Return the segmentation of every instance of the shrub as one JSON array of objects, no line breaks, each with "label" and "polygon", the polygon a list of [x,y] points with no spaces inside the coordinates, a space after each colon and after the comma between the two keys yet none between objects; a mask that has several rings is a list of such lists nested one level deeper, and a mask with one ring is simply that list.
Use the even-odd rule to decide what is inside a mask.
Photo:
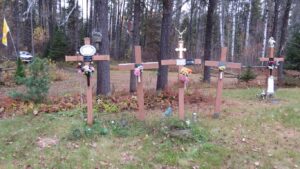
[{"label": "shrub", "polygon": [[26,101],[32,101],[36,103],[41,102],[45,99],[48,93],[49,87],[49,78],[48,67],[48,63],[46,59],[43,59],[35,58],[33,62],[30,64],[29,69],[29,76],[25,78],[22,79],[22,83],[26,85],[27,90],[26,91],[21,93],[17,92],[14,92],[10,93],[10,96],[15,99],[20,99]]},{"label": "shrub", "polygon": [[252,70],[250,66],[248,66],[245,71],[242,72],[239,78],[241,81],[250,82],[248,81],[252,80],[256,78],[256,75]]}]

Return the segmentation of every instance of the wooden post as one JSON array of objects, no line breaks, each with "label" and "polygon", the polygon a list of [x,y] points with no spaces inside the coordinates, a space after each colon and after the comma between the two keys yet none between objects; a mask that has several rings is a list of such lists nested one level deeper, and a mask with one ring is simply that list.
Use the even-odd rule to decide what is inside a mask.
[{"label": "wooden post", "polygon": [[[158,62],[142,62],[141,50],[141,46],[135,46],[134,49],[135,61],[137,62],[133,63],[118,64],[119,70],[132,70],[136,69],[138,65],[141,66],[142,66],[143,70],[148,69],[158,69]],[[137,93],[138,111],[137,117],[139,120],[143,120],[145,119],[144,100],[143,80],[143,74],[141,71],[139,78],[139,80],[137,80]]]},{"label": "wooden post", "polygon": [[230,68],[241,69],[241,65],[240,63],[226,62],[226,60],[227,48],[223,47],[222,48],[220,61],[205,61],[205,65],[207,66],[218,67],[219,71],[219,75],[217,83],[217,91],[216,95],[215,106],[214,111],[213,118],[218,118],[221,111],[222,94],[223,86],[224,71],[226,68]]},{"label": "wooden post", "polygon": [[[178,66],[178,86],[179,84],[178,93],[178,102],[179,106],[178,108],[179,118],[182,120],[184,120],[185,116],[184,107],[184,85],[182,84],[181,83],[179,79],[179,73],[181,69],[182,69],[185,64],[186,66],[186,61],[184,58],[184,53],[186,50],[183,45],[183,41],[181,40],[179,40],[178,44],[178,48],[177,48],[174,50],[178,52],[178,58],[180,59],[173,59],[165,60],[161,60],[161,65],[174,65]],[[195,59],[193,64],[201,64],[201,59]]]},{"label": "wooden post", "polygon": [[[87,86],[86,96],[87,98],[87,121],[88,125],[92,125],[93,123],[93,107],[92,100],[93,102],[92,95],[92,84],[94,83],[91,83],[91,85]],[[75,61],[80,62],[84,61],[84,56],[76,55],[78,56],[65,56],[65,60],[68,61]],[[110,60],[110,56],[108,55],[93,55],[92,58],[93,61]],[[90,38],[86,37],[84,40],[85,45],[90,45]],[[91,64],[89,63],[84,63],[87,64]]]}]

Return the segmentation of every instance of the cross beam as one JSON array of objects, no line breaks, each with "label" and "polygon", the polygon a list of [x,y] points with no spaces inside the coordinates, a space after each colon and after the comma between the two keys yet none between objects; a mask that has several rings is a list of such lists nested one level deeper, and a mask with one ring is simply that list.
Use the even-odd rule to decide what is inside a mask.
[{"label": "cross beam", "polygon": [[226,62],[227,49],[226,47],[222,47],[221,52],[221,56],[220,61],[205,61],[205,66],[216,67],[220,68],[219,69],[219,75],[217,85],[217,91],[215,103],[215,107],[213,116],[214,118],[218,118],[221,110],[221,101],[223,86],[223,75],[224,71],[226,68],[241,69],[241,63]]},{"label": "cross beam", "polygon": [[143,80],[143,75],[142,70],[147,69],[158,69],[158,62],[142,62],[141,50],[141,46],[136,46],[134,47],[135,63],[131,63],[119,64],[118,66],[119,70],[133,70],[137,69],[137,66],[141,66],[142,68],[143,69],[139,70],[136,71],[140,71],[140,73],[137,82],[137,92],[138,110],[137,118],[140,120],[144,120],[145,119],[144,100]]},{"label": "cross beam", "polygon": [[[92,85],[88,85],[87,88],[86,94],[87,100],[87,123],[90,125],[94,124],[93,123],[93,113],[92,96]],[[110,56],[108,55],[99,55],[95,54],[97,55],[92,56],[92,61],[105,61],[110,60]],[[75,61],[80,62],[84,61],[84,56],[76,55],[78,56],[65,56],[65,61]],[[86,38],[88,37],[84,38],[84,44],[86,45],[90,45],[90,38]],[[87,65],[91,64],[89,62],[85,62],[86,66]]]}]

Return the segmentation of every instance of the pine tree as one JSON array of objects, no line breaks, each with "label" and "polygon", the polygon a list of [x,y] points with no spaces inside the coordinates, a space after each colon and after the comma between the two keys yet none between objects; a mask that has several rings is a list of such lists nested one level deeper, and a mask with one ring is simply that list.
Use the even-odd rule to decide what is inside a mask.
[{"label": "pine tree", "polygon": [[29,76],[23,79],[22,81],[25,85],[26,87],[26,91],[24,92],[15,92],[10,93],[10,96],[15,99],[20,99],[26,101],[32,101],[36,103],[44,101],[48,93],[50,81],[49,82],[48,63],[46,59],[35,58],[33,62],[30,64],[29,69]]},{"label": "pine tree", "polygon": [[286,67],[290,69],[299,70],[300,70],[300,32],[298,31],[296,32],[295,32],[292,39],[288,42],[287,49]]},{"label": "pine tree", "polygon": [[57,28],[56,27],[56,31],[55,29],[53,40],[49,50],[48,57],[51,59],[55,60],[59,60],[63,59],[66,53],[67,49],[66,38],[64,33],[61,29]]}]

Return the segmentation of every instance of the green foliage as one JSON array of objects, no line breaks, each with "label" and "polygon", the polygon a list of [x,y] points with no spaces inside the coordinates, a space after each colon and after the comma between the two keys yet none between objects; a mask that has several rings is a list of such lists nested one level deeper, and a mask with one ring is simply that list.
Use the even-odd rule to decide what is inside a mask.
[{"label": "green foliage", "polygon": [[180,140],[196,142],[203,143],[209,141],[209,133],[200,126],[196,124],[192,123],[193,124],[188,124],[186,121],[180,120],[176,118],[169,118],[161,122],[160,127],[160,131],[168,136],[170,135],[170,132],[177,130],[186,130],[190,132],[187,132],[192,134],[189,136],[185,136],[183,135],[179,137],[176,137]]},{"label": "green foliage", "polygon": [[250,82],[248,81],[252,80],[256,78],[256,75],[252,70],[250,66],[248,66],[246,70],[242,72],[239,78],[241,81]]},{"label": "green foliage", "polygon": [[29,68],[29,76],[25,78],[22,79],[22,83],[25,84],[25,85],[27,89],[25,93],[15,92],[10,93],[10,96],[15,99],[20,99],[26,101],[32,101],[36,103],[44,101],[48,93],[49,87],[49,82],[48,65],[48,61],[45,59],[41,59],[37,57],[34,60],[30,65]]},{"label": "green foliage", "polygon": [[67,44],[66,37],[64,31],[58,28],[57,27],[54,33],[54,36],[51,44],[50,47],[48,55],[49,58],[55,60],[63,59],[66,53],[67,49]]},{"label": "green foliage", "polygon": [[299,110],[300,106],[294,106],[296,107],[289,106],[291,107],[286,107],[275,111],[276,113],[275,117],[277,118],[275,119],[281,122],[287,127],[295,128],[300,129],[300,117]]},{"label": "green foliage", "polygon": [[97,100],[98,104],[97,106],[98,106],[100,112],[111,113],[116,113],[120,112],[120,109],[118,105],[114,103],[110,100],[106,98],[99,97]]},{"label": "green foliage", "polygon": [[287,47],[287,51],[286,66],[288,69],[299,70],[300,70],[300,34],[299,29],[292,37],[289,41]]},{"label": "green foliage", "polygon": [[25,69],[23,64],[20,58],[18,56],[17,62],[17,66],[15,74],[15,78],[16,84],[21,84],[22,82],[22,80],[25,76]]}]

